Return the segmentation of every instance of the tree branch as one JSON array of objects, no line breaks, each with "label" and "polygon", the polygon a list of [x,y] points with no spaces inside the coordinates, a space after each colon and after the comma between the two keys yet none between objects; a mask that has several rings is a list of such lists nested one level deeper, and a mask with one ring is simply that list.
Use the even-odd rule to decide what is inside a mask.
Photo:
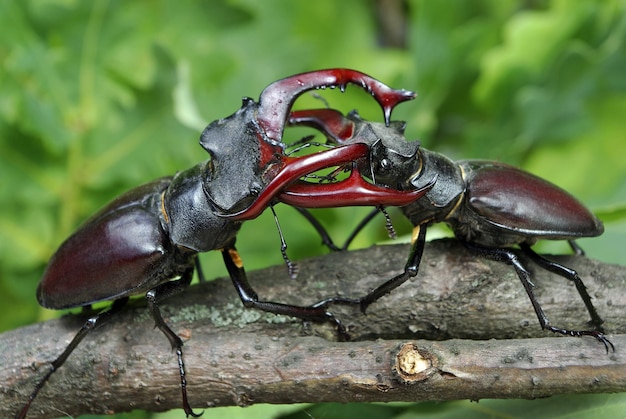
[{"label": "tree branch", "polygon": [[[541,330],[524,290],[511,266],[478,258],[453,240],[441,240],[427,244],[419,276],[371,306],[365,316],[355,307],[331,307],[331,311],[345,322],[353,341],[336,343],[334,328],[328,324],[303,326],[299,320],[244,309],[227,278],[197,285],[160,305],[165,319],[183,339],[190,403],[198,407],[268,403],[444,400],[494,398],[532,398],[564,393],[618,392],[626,390],[626,334],[626,283],[626,268],[579,257],[563,256],[552,258],[578,271],[588,288],[616,351],[607,355],[603,346],[592,338],[562,338]],[[181,407],[178,368],[168,341],[156,328],[141,299],[108,324],[90,334],[49,381],[31,407],[31,417],[121,412],[136,409],[160,411]],[[281,266],[250,273],[250,281],[262,299],[305,305],[336,294],[355,298],[399,272],[406,262],[409,247],[395,244],[346,253],[336,253],[301,262],[299,279],[292,281]],[[33,388],[80,327],[86,316],[73,315],[0,334],[0,417],[11,417],[26,400]],[[526,261],[533,270],[537,296],[554,326],[585,329],[588,315],[572,283],[541,269]]]}]

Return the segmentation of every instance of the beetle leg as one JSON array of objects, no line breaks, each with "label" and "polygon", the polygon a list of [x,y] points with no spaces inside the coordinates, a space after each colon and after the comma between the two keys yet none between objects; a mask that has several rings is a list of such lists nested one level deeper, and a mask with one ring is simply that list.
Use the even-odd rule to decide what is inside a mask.
[{"label": "beetle leg", "polygon": [[568,243],[575,255],[579,256],[583,256],[585,255],[585,251],[573,240],[567,240]]},{"label": "beetle leg", "polygon": [[257,294],[248,282],[244,267],[240,257],[235,247],[231,246],[222,250],[223,258],[230,277],[235,287],[242,302],[246,308],[253,308],[268,312],[275,314],[281,314],[306,320],[323,321],[328,321],[336,326],[339,336],[346,340],[350,339],[341,321],[335,317],[332,313],[328,312],[325,305],[298,306],[272,302],[268,301],[260,301]]},{"label": "beetle leg", "polygon": [[104,324],[112,318],[128,302],[128,296],[114,301],[110,308],[91,317],[86,321],[67,347],[55,360],[51,362],[51,368],[39,381],[30,395],[28,401],[16,416],[16,419],[21,419],[25,418],[32,402],[46,383],[52,374],[61,367],[69,356],[85,337],[88,333]]},{"label": "beetle leg", "polygon": [[332,304],[344,304],[351,305],[356,304],[360,305],[361,310],[364,314],[368,307],[376,301],[404,283],[409,279],[416,276],[418,273],[425,244],[425,239],[427,227],[425,224],[414,227],[412,241],[409,256],[403,272],[387,281],[376,288],[360,299],[352,299],[340,297],[331,297],[316,304],[321,307],[326,307]]},{"label": "beetle leg", "polygon": [[367,216],[365,216],[353,230],[350,235],[346,240],[342,248],[343,250],[347,250],[347,249],[354,239],[373,218],[379,213],[380,207],[377,207],[370,212]]},{"label": "beetle leg", "polygon": [[318,233],[322,239],[322,243],[332,251],[341,251],[346,250],[347,246],[338,247],[334,242],[324,227],[307,209],[300,207],[294,207],[313,227]]},{"label": "beetle leg", "polygon": [[390,292],[411,278],[417,276],[425,244],[427,226],[424,224],[414,227],[413,234],[409,256],[403,272],[395,277],[387,281],[369,293],[364,297],[360,299],[361,312],[365,312],[369,305]]},{"label": "beetle leg", "polygon": [[414,228],[412,242],[408,260],[402,273],[387,281],[373,290],[363,297],[358,299],[353,299],[342,297],[331,297],[320,301],[313,306],[318,307],[326,308],[331,304],[354,305],[360,305],[361,310],[364,314],[368,307],[376,301],[418,274],[419,267],[425,244],[425,238],[427,227],[426,225],[419,225]]},{"label": "beetle leg", "polygon": [[332,304],[344,304],[351,305],[356,304],[360,305],[361,310],[364,314],[368,307],[376,301],[404,283],[409,279],[416,276],[418,273],[425,244],[425,238],[427,227],[426,225],[419,225],[414,228],[412,241],[409,256],[403,272],[387,281],[376,288],[360,299],[352,299],[340,297],[332,297],[321,301],[316,304],[321,307],[326,307]]},{"label": "beetle leg", "polygon": [[574,337],[591,336],[603,343],[608,354],[610,348],[615,351],[614,346],[606,337],[602,332],[595,330],[570,330],[553,326],[550,323],[533,292],[534,285],[531,280],[531,274],[523,265],[517,256],[510,249],[502,248],[488,248],[464,241],[462,241],[466,247],[480,254],[480,255],[493,260],[504,262],[513,266],[527,293],[538,319],[542,329],[555,333]]},{"label": "beetle leg", "polygon": [[357,225],[341,247],[337,247],[326,230],[322,225],[307,209],[300,207],[294,207],[314,228],[320,236],[324,245],[333,251],[345,251],[354,239],[360,232],[379,212],[379,207],[373,210]]},{"label": "beetle leg", "polygon": [[193,276],[193,266],[184,272],[178,280],[170,281],[159,285],[146,293],[146,299],[156,324],[163,334],[167,337],[176,353],[178,360],[179,372],[181,383],[182,400],[183,408],[187,416],[197,417],[201,416],[203,412],[196,414],[189,405],[186,387],[187,388],[185,367],[183,359],[183,341],[166,323],[162,317],[160,310],[158,306],[158,302],[166,298],[181,292],[189,286]]},{"label": "beetle leg", "polygon": [[601,326],[604,322],[598,314],[593,304],[585,286],[580,277],[576,271],[565,266],[549,260],[541,256],[532,250],[528,244],[521,244],[520,247],[533,261],[543,268],[554,273],[573,281],[579,294],[585,305],[591,317],[591,323],[598,331],[602,331]]},{"label": "beetle leg", "polygon": [[200,261],[198,256],[196,256],[194,262],[195,268],[198,278],[199,282],[206,282],[206,278],[203,272]]},{"label": "beetle leg", "polygon": [[332,240],[324,227],[311,215],[309,211],[304,208],[299,207],[295,207],[313,226],[314,228],[322,238],[322,243],[328,247],[332,251],[346,251],[354,239],[373,218],[380,212],[384,215],[386,221],[385,226],[391,239],[396,239],[397,237],[396,233],[386,209],[382,206],[377,206],[374,210],[370,211],[359,223],[352,231],[341,247],[337,247]]}]

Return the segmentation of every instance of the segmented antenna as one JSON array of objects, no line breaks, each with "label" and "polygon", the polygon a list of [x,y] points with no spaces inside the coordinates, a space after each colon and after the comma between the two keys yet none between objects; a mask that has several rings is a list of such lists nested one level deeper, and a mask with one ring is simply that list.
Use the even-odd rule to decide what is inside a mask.
[{"label": "segmented antenna", "polygon": [[296,279],[298,274],[299,269],[298,265],[290,260],[288,256],[286,251],[288,246],[287,245],[283,235],[282,230],[280,226],[278,218],[273,205],[270,205],[270,208],[273,214],[274,219],[279,235],[281,242],[281,253],[287,268],[289,276],[293,279]]},{"label": "segmented antenna", "polygon": [[285,155],[290,156],[300,151],[309,147],[323,147],[329,149],[336,148],[336,146],[331,144],[315,142],[311,141],[316,135],[307,135],[298,140],[287,145],[287,148],[293,148],[292,150],[285,152]]},{"label": "segmented antenna", "polygon": [[[323,102],[326,108],[326,109],[330,109],[330,107],[329,103],[326,98],[315,92],[311,92],[311,95],[314,99],[319,100]],[[342,92],[343,94],[343,91]]]},{"label": "segmented antenna", "polygon": [[[290,156],[304,149],[311,147],[321,147],[329,149],[337,147],[336,146],[324,143],[313,142],[309,141],[315,136],[305,136],[300,140],[293,143],[289,144],[287,148],[291,148],[297,146],[290,151],[286,152],[285,155]],[[345,172],[349,170],[349,168],[342,166],[325,175],[321,175],[313,173],[306,174],[300,179],[305,180],[310,180],[314,179],[321,183],[326,182],[331,183],[337,181],[337,177],[341,172]]]},{"label": "segmented antenna", "polygon": [[383,206],[380,206],[376,208],[382,213],[385,218],[385,226],[387,231],[390,238],[396,240],[397,236],[396,232],[393,226],[389,215]]},{"label": "segmented antenna", "polygon": [[291,151],[286,151],[285,155],[290,155],[295,153],[299,151],[303,148],[308,147],[311,142],[315,137],[315,135],[306,135],[300,139],[288,144],[287,143],[286,149],[295,148],[293,147],[300,146]]}]

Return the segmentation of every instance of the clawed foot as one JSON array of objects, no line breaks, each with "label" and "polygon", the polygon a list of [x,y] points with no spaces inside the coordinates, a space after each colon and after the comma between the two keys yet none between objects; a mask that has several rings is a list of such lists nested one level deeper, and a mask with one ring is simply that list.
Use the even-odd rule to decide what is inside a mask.
[{"label": "clawed foot", "polygon": [[604,345],[607,354],[609,353],[609,349],[613,352],[615,352],[615,347],[613,344],[602,332],[594,330],[590,331],[583,331],[569,330],[556,327],[552,326],[547,326],[546,329],[554,333],[575,337],[590,336],[595,338]]}]

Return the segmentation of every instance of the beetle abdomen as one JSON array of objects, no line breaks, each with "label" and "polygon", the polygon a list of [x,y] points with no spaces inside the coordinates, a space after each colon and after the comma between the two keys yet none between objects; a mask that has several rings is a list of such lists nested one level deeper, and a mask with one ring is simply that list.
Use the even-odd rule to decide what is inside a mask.
[{"label": "beetle abdomen", "polygon": [[603,231],[603,225],[594,215],[569,193],[543,179],[511,166],[494,162],[462,162],[466,174],[467,190],[467,200],[469,207],[486,221],[510,232],[517,232],[537,238],[556,239],[570,239],[600,235]]},{"label": "beetle abdomen", "polygon": [[37,297],[42,306],[55,309],[75,307],[138,293],[153,286],[153,282],[160,282],[154,275],[159,268],[161,260],[167,252],[169,241],[157,215],[149,209],[149,198],[154,194],[159,194],[165,181],[158,181],[133,190],[114,201],[93,217],[63,243],[51,259],[37,290]]}]

